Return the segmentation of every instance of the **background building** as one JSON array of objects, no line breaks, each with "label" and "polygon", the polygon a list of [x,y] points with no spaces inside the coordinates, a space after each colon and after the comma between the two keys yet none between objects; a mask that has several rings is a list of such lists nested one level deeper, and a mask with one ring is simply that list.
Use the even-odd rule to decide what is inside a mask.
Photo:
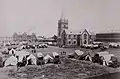
[{"label": "background building", "polygon": [[12,42],[13,41],[13,37],[9,37],[5,36],[7,37],[0,37],[0,42],[3,43]]},{"label": "background building", "polygon": [[120,42],[120,33],[114,32],[110,32],[108,33],[97,33],[96,36],[96,40],[94,41],[105,42]]},{"label": "background building", "polygon": [[36,41],[37,39],[36,35],[33,33],[30,35],[29,35],[24,32],[23,34],[19,34],[15,33],[13,35],[13,40],[16,41]]},{"label": "background building", "polygon": [[73,32],[75,31],[69,31],[68,28],[68,20],[64,18],[61,18],[58,22],[58,44],[60,47],[65,46],[69,46],[67,47],[72,46],[81,46],[85,44],[89,44],[93,43],[95,35],[91,32],[87,31],[86,29],[77,31]]}]

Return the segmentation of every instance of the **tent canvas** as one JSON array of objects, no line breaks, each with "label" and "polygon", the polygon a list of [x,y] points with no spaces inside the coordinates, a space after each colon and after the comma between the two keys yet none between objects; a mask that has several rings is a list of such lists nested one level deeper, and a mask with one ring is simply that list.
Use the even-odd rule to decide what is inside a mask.
[{"label": "tent canvas", "polygon": [[5,67],[9,65],[17,65],[17,58],[14,56],[12,56],[8,58],[7,59],[5,62]]},{"label": "tent canvas", "polygon": [[60,55],[56,52],[53,52],[53,57],[58,56]]},{"label": "tent canvas", "polygon": [[23,56],[19,56],[18,61],[18,62],[22,62],[23,58]]},{"label": "tent canvas", "polygon": [[49,59],[51,61],[53,61],[53,57],[51,57],[51,56],[47,54],[44,58],[46,64],[47,62],[48,64]]},{"label": "tent canvas", "polygon": [[47,54],[44,58],[45,59],[53,59],[53,57],[51,57],[51,56]]},{"label": "tent canvas", "polygon": [[9,54],[15,54],[16,51],[12,48],[9,52]]},{"label": "tent canvas", "polygon": [[89,55],[88,54],[85,58],[85,60],[89,59],[92,63],[92,57]]},{"label": "tent canvas", "polygon": [[79,56],[83,54],[84,52],[79,50],[75,50],[75,53]]},{"label": "tent canvas", "polygon": [[112,56],[116,56],[114,54],[111,54],[107,55],[103,55],[104,58],[107,64],[108,64]]},{"label": "tent canvas", "polygon": [[26,47],[23,45],[19,48],[22,49]]},{"label": "tent canvas", "polygon": [[[27,62],[30,58],[31,59],[33,64],[36,65],[36,57],[32,54],[27,58]],[[27,63],[28,65],[28,62]]]},{"label": "tent canvas", "polygon": [[41,53],[37,53],[37,57],[42,57],[45,56]]}]

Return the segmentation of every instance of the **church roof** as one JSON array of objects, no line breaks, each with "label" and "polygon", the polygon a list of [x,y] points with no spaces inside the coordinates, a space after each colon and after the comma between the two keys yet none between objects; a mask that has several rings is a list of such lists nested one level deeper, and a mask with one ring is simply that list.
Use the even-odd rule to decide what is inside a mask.
[{"label": "church roof", "polygon": [[90,36],[91,35],[95,35],[95,33],[89,30],[87,30]]},{"label": "church roof", "polygon": [[66,34],[75,34],[79,35],[83,33],[84,30],[82,29],[80,30],[66,30]]},{"label": "church roof", "polygon": [[[78,30],[65,30],[66,32],[66,34],[70,34],[81,35],[85,30],[86,29],[82,29]],[[91,35],[96,35],[94,33],[89,30],[86,31]]]}]

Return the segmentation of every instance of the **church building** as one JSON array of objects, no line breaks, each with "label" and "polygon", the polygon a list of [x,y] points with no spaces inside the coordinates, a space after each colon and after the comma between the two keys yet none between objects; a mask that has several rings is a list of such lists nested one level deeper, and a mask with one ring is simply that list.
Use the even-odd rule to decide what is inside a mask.
[{"label": "church building", "polygon": [[59,47],[69,47],[82,46],[86,44],[92,44],[94,40],[95,34],[85,29],[83,30],[81,30],[78,28],[79,31],[70,31],[68,28],[68,19],[66,19],[62,17],[59,21],[58,19],[58,39],[57,44],[58,42]]}]

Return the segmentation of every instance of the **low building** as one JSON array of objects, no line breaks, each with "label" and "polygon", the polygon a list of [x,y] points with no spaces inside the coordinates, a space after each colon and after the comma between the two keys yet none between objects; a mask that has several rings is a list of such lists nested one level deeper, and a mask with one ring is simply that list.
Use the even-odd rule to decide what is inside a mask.
[{"label": "low building", "polygon": [[95,41],[102,42],[120,42],[120,32],[110,32],[106,33],[98,33],[97,32],[96,37]]},{"label": "low building", "polygon": [[36,41],[37,39],[36,35],[33,33],[30,35],[28,35],[28,34],[24,32],[23,34],[19,34],[15,33],[13,35],[13,40],[16,41]]}]

